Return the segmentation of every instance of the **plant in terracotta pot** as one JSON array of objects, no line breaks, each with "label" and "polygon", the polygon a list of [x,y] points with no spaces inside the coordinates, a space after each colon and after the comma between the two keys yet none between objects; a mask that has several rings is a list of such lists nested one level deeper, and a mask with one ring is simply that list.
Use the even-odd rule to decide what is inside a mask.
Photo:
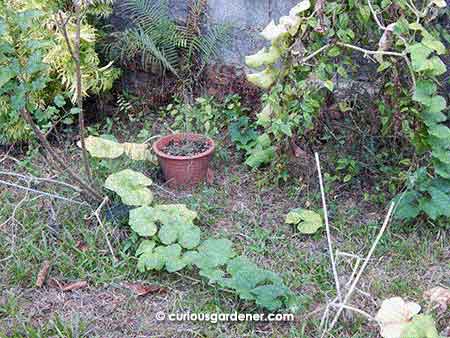
[{"label": "plant in terracotta pot", "polygon": [[206,179],[208,171],[209,163],[214,152],[215,146],[213,140],[203,135],[191,133],[176,133],[161,138],[153,144],[153,149],[159,161],[165,178],[168,184],[172,188],[192,187]]}]

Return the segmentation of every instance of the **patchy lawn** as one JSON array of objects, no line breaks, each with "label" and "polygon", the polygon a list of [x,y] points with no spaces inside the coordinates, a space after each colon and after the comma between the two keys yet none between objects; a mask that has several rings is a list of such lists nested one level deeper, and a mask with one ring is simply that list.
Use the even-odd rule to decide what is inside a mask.
[{"label": "patchy lawn", "polygon": [[[253,304],[240,300],[233,293],[210,286],[193,270],[185,269],[178,273],[138,273],[133,255],[136,244],[128,226],[118,220],[120,212],[114,210],[114,218],[103,228],[97,224],[91,207],[53,198],[0,185],[0,336],[75,337],[318,337],[320,322],[325,305],[336,296],[324,229],[313,235],[301,235],[283,221],[287,212],[296,206],[321,211],[320,195],[312,158],[307,164],[310,174],[302,175],[279,187],[265,184],[264,173],[254,173],[245,168],[231,151],[223,147],[214,161],[215,176],[212,184],[199,186],[194,192],[174,192],[165,187],[155,167],[139,165],[141,169],[158,183],[152,188],[157,203],[184,203],[199,214],[199,224],[204,234],[214,237],[224,237],[233,241],[237,252],[247,255],[262,267],[275,271],[300,298],[300,310],[293,322],[221,322],[217,323],[156,321],[156,313],[162,310],[165,314],[179,312],[256,313],[263,312]],[[426,223],[414,225],[401,225],[394,220],[380,242],[352,298],[352,305],[374,315],[382,300],[388,297],[397,296],[423,303],[423,292],[433,286],[450,287],[450,263],[449,230]],[[377,203],[369,197],[376,193],[336,183],[326,184],[333,244],[340,251],[364,257],[375,239],[387,210],[383,201]],[[34,152],[28,156],[0,154],[1,171],[56,178],[47,169],[38,153]],[[376,324],[353,312],[345,312],[334,332],[335,337],[379,337]],[[2,180],[78,200],[78,196],[66,187],[49,182],[32,182],[25,178],[1,175]],[[337,258],[341,285],[345,285],[352,272],[352,261],[341,255]],[[34,286],[42,264],[47,260],[52,262],[47,282],[41,289]],[[130,282],[158,286],[157,291],[139,297],[129,286]],[[60,290],[57,283],[68,284],[86,280],[88,287],[66,292]],[[449,312],[438,319],[438,327],[442,332],[450,324]],[[94,162],[96,170],[104,175],[112,167],[104,162]],[[65,155],[75,168],[79,163],[73,149]],[[110,238],[117,261],[113,260],[105,238]],[[323,171],[328,172],[327,161],[333,154],[324,153]],[[105,216],[111,220],[111,211]]]}]

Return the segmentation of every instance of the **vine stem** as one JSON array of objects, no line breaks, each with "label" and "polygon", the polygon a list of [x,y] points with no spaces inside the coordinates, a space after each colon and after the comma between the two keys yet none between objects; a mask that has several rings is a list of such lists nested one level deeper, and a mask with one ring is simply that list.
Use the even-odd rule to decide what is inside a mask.
[{"label": "vine stem", "polygon": [[362,52],[366,54],[375,55],[379,54],[382,55],[388,55],[400,57],[404,57],[405,55],[401,53],[390,51],[377,51],[369,50],[353,45],[341,42],[337,42],[337,46],[338,45],[352,49]]},{"label": "vine stem", "polygon": [[302,60],[302,63],[304,63],[313,58],[318,54],[325,50],[326,49],[330,47],[330,44],[327,44],[323,46]]},{"label": "vine stem", "polygon": [[320,188],[323,207],[327,238],[328,246],[333,273],[335,282],[336,288],[337,297],[340,303],[342,301],[342,297],[339,280],[334,253],[332,245],[331,233],[329,224],[327,208],[324,188],[321,170],[320,163],[319,155],[316,151],[315,157],[318,174]]}]

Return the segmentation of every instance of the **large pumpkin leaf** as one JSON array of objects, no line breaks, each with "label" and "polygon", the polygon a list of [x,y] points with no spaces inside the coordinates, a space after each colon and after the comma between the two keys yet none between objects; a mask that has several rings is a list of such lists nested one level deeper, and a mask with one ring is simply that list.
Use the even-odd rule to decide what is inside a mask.
[{"label": "large pumpkin leaf", "polygon": [[197,216],[197,214],[193,211],[189,210],[185,205],[177,204],[171,205],[160,205],[156,207],[156,218],[162,225],[159,231],[158,235],[162,243],[167,244],[178,242],[183,248],[190,249],[197,247],[200,242],[200,229],[192,223]]},{"label": "large pumpkin leaf", "polygon": [[323,222],[321,216],[315,212],[300,208],[291,210],[286,217],[286,223],[291,224],[297,225],[299,231],[304,234],[312,234],[316,232],[319,228],[323,226]]},{"label": "large pumpkin leaf", "polygon": [[138,208],[130,210],[129,217],[129,224],[133,230],[141,236],[146,237],[153,236],[157,231],[157,227],[155,223],[157,221],[154,209],[147,206],[143,206]]},{"label": "large pumpkin leaf", "polygon": [[168,246],[159,246],[155,248],[156,244],[152,241],[143,241],[137,250],[138,260],[138,269],[142,272],[146,270],[160,270],[165,267],[168,272],[173,272],[181,270],[186,266],[186,262],[181,255],[182,249],[180,245],[176,244]]},{"label": "large pumpkin leaf", "polygon": [[206,239],[197,249],[197,255],[193,256],[192,263],[196,265],[200,270],[211,270],[227,263],[229,259],[236,255],[232,247],[233,243],[229,240],[225,239]]},{"label": "large pumpkin leaf", "polygon": [[126,169],[111,175],[106,179],[105,184],[106,188],[115,192],[121,197],[124,204],[135,206],[142,206],[151,204],[153,197],[153,193],[146,187],[151,185],[153,181],[141,173],[128,169]]}]

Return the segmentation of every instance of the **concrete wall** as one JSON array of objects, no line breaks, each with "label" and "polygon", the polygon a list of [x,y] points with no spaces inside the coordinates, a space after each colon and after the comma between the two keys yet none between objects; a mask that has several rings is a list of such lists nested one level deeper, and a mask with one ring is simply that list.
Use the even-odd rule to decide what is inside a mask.
[{"label": "concrete wall", "polygon": [[[220,61],[226,64],[243,64],[245,55],[252,54],[264,46],[264,41],[260,38],[258,33],[273,19],[278,20],[280,16],[288,14],[290,9],[300,0],[208,0],[208,20],[210,24],[229,24],[232,28],[232,35],[230,43],[223,51]],[[170,7],[172,15],[178,20],[183,21],[186,19],[188,0],[169,0]],[[118,24],[122,20],[118,12],[112,24]],[[115,4],[119,4],[121,0],[117,0]]]}]

